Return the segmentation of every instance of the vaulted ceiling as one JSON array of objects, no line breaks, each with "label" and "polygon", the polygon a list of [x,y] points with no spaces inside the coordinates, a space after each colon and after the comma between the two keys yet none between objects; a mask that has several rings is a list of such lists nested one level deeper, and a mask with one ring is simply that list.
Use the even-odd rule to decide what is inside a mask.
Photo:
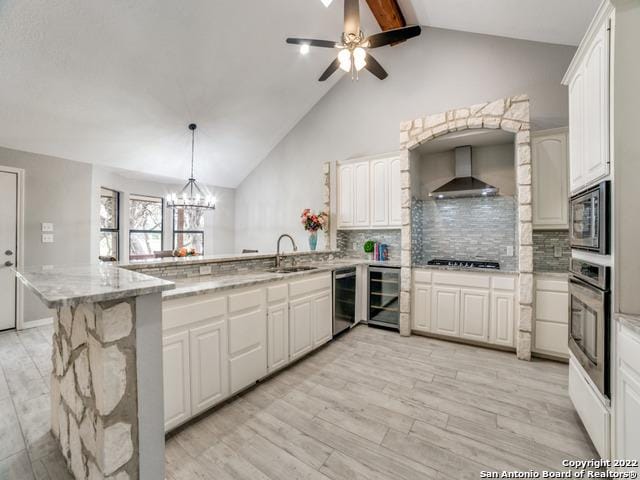
[{"label": "vaulted ceiling", "polygon": [[[235,187],[268,153],[341,77],[320,84],[316,79],[336,53],[320,48],[305,56],[283,42],[286,36],[338,39],[341,31],[342,0],[334,0],[328,9],[318,0],[190,0],[186,3],[173,0],[30,0],[0,0],[0,146],[176,178],[187,176],[190,141],[187,123],[197,122],[196,173],[201,180],[220,186]],[[432,26],[576,45],[594,11],[595,0],[399,0],[407,20]],[[367,32],[380,31],[373,16],[362,0],[363,26]]]}]

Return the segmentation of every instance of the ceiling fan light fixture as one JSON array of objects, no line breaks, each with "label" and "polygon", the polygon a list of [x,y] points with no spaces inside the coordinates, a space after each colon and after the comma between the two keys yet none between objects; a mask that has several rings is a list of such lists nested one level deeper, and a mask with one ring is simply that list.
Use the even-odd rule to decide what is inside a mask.
[{"label": "ceiling fan light fixture", "polygon": [[321,2],[322,2],[324,6],[328,8],[331,4],[333,0],[321,0]]},{"label": "ceiling fan light fixture", "polygon": [[309,44],[302,44],[300,47],[300,52],[302,55],[306,55],[309,53],[310,49],[310,48]]},{"label": "ceiling fan light fixture", "polygon": [[356,47],[353,52],[353,59],[354,65],[357,71],[362,70],[366,65],[366,56],[367,54],[364,48],[360,47]]},{"label": "ceiling fan light fixture", "polygon": [[338,59],[340,63],[340,68],[346,72],[350,72],[352,64],[352,55],[349,49],[345,48],[340,51],[338,55]]}]

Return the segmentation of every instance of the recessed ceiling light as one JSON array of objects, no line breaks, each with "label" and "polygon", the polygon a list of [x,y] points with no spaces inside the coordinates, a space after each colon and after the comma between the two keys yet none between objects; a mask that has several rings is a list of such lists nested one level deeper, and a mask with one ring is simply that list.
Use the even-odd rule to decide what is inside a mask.
[{"label": "recessed ceiling light", "polygon": [[333,0],[321,0],[324,6],[328,8],[331,4]]},{"label": "recessed ceiling light", "polygon": [[307,44],[302,44],[300,47],[300,52],[303,56],[304,55],[308,54],[310,50],[310,46]]}]

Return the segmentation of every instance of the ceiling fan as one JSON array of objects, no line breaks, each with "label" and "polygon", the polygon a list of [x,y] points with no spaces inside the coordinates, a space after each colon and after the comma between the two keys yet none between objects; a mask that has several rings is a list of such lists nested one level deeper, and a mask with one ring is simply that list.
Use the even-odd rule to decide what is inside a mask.
[{"label": "ceiling fan", "polygon": [[413,25],[389,30],[366,37],[360,28],[360,21],[359,0],[344,0],[344,29],[341,41],[337,42],[322,40],[299,38],[286,38],[288,44],[300,45],[302,50],[311,47],[335,48],[340,50],[337,57],[321,75],[318,81],[326,81],[338,68],[351,73],[353,79],[358,78],[358,72],[364,68],[381,80],[385,79],[388,75],[384,69],[378,62],[367,50],[403,41],[421,34],[421,26]]}]

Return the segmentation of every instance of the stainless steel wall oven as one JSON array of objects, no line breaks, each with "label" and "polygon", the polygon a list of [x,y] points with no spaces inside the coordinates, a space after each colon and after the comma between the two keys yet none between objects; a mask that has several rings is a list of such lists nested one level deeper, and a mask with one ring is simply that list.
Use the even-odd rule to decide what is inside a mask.
[{"label": "stainless steel wall oven", "polygon": [[609,397],[610,393],[610,298],[609,283],[610,271],[608,267],[572,258],[570,265],[569,292],[569,348],[594,383],[604,396]]},{"label": "stainless steel wall oven", "polygon": [[610,253],[610,181],[605,181],[591,188],[572,197],[570,203],[570,243],[572,248],[586,250],[605,255]]}]

